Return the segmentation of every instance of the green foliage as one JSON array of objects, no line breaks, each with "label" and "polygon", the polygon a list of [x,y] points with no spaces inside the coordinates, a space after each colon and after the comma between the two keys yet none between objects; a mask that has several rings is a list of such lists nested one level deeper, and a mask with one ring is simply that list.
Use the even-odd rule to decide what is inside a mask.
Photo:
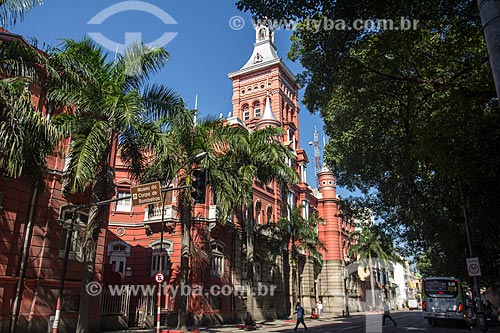
[{"label": "green foliage", "polygon": [[322,256],[321,251],[327,250],[324,245],[319,239],[317,231],[319,224],[324,224],[324,220],[315,214],[306,219],[303,216],[303,206],[299,206],[292,209],[289,208],[289,216],[285,215],[280,218],[276,223],[271,223],[267,225],[262,225],[261,229],[269,232],[270,237],[268,241],[271,251],[270,255],[274,256],[281,255],[284,248],[291,248],[290,252],[292,267],[297,264],[300,253],[306,253],[314,258],[319,265],[322,265]]},{"label": "green foliage", "polygon": [[384,221],[384,227],[403,240],[408,254],[426,253],[428,262],[435,271],[447,271],[447,275],[462,276],[465,271],[466,246],[463,207],[467,209],[476,255],[480,255],[486,280],[498,277],[499,242],[500,226],[498,222],[500,198],[497,194],[500,183],[500,114],[480,22],[476,1],[377,2],[369,1],[271,1],[243,0],[238,2],[238,7],[250,10],[256,15],[274,18],[317,19],[324,17],[344,20],[350,24],[356,19],[378,18],[398,20],[402,17],[419,20],[417,30],[358,31],[354,30],[313,32],[299,27],[292,37],[293,44],[289,56],[301,62],[305,69],[300,77],[307,86],[304,101],[310,110],[321,111],[330,140],[324,156],[336,175],[338,185],[360,190],[366,194],[364,204]]},{"label": "green foliage", "polygon": [[15,25],[18,20],[22,20],[26,15],[28,11],[37,5],[41,5],[43,1],[39,0],[0,0],[0,26],[4,27],[11,26]]},{"label": "green foliage", "polygon": [[35,104],[32,99],[32,92],[42,87],[42,79],[48,77],[57,78],[58,74],[54,69],[52,61],[33,46],[19,41],[1,42],[0,49],[0,64],[3,69],[3,76],[0,81],[0,169],[10,177],[22,177],[38,186],[43,186],[43,178],[47,169],[46,156],[56,153],[56,147],[60,140],[62,135],[47,117],[41,113],[42,103]]},{"label": "green foliage", "polygon": [[351,232],[349,236],[351,243],[349,250],[349,255],[357,260],[375,259],[394,262],[400,262],[401,260],[394,247],[391,237],[382,231],[379,226],[365,223],[362,223],[357,226],[355,231]]}]

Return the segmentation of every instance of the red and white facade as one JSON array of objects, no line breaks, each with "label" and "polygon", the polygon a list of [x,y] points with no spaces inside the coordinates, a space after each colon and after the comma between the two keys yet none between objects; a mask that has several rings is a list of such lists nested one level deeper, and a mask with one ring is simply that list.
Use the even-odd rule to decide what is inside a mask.
[{"label": "red and white facade", "polygon": [[[304,214],[311,214],[315,210],[326,222],[318,226],[319,237],[328,250],[323,253],[323,268],[315,267],[310,260],[305,260],[300,269],[300,293],[305,310],[313,308],[317,298],[322,300],[325,312],[343,313],[345,302],[343,267],[348,247],[348,235],[353,226],[345,223],[338,216],[338,203],[333,174],[324,168],[319,175],[319,189],[310,189],[306,179],[307,154],[300,146],[300,133],[298,93],[299,87],[293,75],[275,51],[273,30],[263,26],[257,28],[253,53],[242,68],[228,75],[233,83],[233,113],[227,119],[228,124],[246,127],[250,132],[269,125],[284,128],[283,140],[297,157],[294,164],[301,181],[284,194],[275,183],[254,182],[254,204],[251,214],[238,212],[232,222],[223,226],[216,224],[216,206],[208,190],[205,204],[196,205],[193,213],[189,284],[204,293],[189,296],[189,313],[193,323],[243,320],[250,311],[256,319],[281,317],[289,315],[291,291],[289,265],[280,258],[275,262],[267,262],[265,239],[255,226],[279,220],[286,204],[304,206]],[[119,297],[111,296],[106,290],[108,285],[155,285],[154,276],[159,270],[159,258],[163,254],[166,285],[176,286],[180,266],[181,240],[180,219],[175,191],[168,193],[163,212],[161,206],[132,207],[128,199],[111,204],[108,228],[101,230],[97,256],[95,281],[104,283],[104,293],[93,298],[93,318],[100,319],[101,329],[138,326],[152,326],[154,321],[156,294],[133,296],[130,287],[123,287],[124,293]],[[61,192],[61,172],[64,166],[64,159],[50,160],[51,172],[47,178],[47,190],[42,193],[36,203],[33,218],[33,231],[27,264],[25,286],[21,304],[20,321],[34,332],[46,332],[48,319],[53,315],[62,264],[61,247],[64,231],[60,224],[61,210],[68,202]],[[4,332],[9,323],[19,270],[20,261],[30,209],[30,188],[20,181],[3,177],[0,181],[0,189],[3,199],[0,203],[0,231],[2,236],[0,251],[0,318]],[[71,327],[71,318],[76,318],[82,266],[76,248],[70,261],[65,290],[66,302],[62,322]],[[247,293],[235,293],[225,296],[211,296],[206,293],[215,285],[236,288],[249,285],[248,278],[253,278],[253,285],[275,286],[275,296],[250,297]],[[117,197],[128,196],[132,183],[118,155],[115,162]],[[176,319],[176,302],[174,297],[163,294],[161,306],[164,319],[170,324]],[[162,214],[165,222],[165,230],[161,244],[160,229]],[[248,272],[249,266],[253,268],[253,275]],[[254,244],[248,244],[248,239],[254,239]],[[246,258],[251,258],[251,266]]]}]

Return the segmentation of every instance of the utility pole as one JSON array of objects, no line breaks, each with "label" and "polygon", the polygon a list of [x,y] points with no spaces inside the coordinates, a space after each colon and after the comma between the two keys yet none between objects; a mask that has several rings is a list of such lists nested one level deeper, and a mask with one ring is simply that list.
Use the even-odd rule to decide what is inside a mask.
[{"label": "utility pole", "polygon": [[60,319],[62,303],[64,288],[65,280],[69,258],[69,254],[71,245],[71,242],[73,234],[74,226],[77,220],[77,212],[89,206],[78,206],[72,213],[72,217],[67,233],[65,243],[65,248],[63,266],[61,274],[61,283],[59,289],[54,320],[52,329],[52,333],[58,333],[58,328]]},{"label": "utility pole", "polygon": [[493,74],[493,78],[495,83],[498,101],[500,104],[500,26],[500,0],[478,0],[478,5],[483,29],[488,51]]},{"label": "utility pole", "polygon": [[318,132],[316,126],[315,127],[314,136],[314,140],[313,142],[309,142],[309,145],[313,145],[314,151],[314,161],[315,175],[316,185],[318,189],[319,187],[319,179],[318,175],[321,171],[321,155],[319,145],[319,141]]},{"label": "utility pole", "polygon": [[[476,316],[476,320],[478,328],[481,332],[485,332],[488,330],[484,311],[480,293],[479,276],[472,276],[473,282],[473,291],[474,303],[477,309]],[[466,198],[463,191],[462,184],[461,180],[459,180],[459,186],[461,194],[462,200],[462,205],[464,220],[467,241],[469,254],[470,259],[474,257],[471,233],[468,218],[468,214],[467,207]]]}]

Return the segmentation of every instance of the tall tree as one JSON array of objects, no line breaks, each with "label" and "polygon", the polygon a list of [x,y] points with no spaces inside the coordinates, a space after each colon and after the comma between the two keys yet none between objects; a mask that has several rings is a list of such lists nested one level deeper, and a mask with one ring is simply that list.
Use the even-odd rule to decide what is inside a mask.
[{"label": "tall tree", "polygon": [[[72,139],[68,154],[69,161],[63,175],[64,185],[71,193],[78,193],[91,189],[91,204],[111,198],[114,193],[114,164],[117,150],[132,170],[141,169],[146,161],[145,156],[158,142],[164,142],[160,120],[177,112],[184,107],[180,98],[166,87],[156,84],[148,85],[149,78],[164,66],[169,57],[164,49],[152,49],[140,44],[131,46],[123,55],[118,56],[114,62],[108,61],[107,54],[99,47],[86,39],[81,41],[65,40],[55,56],[62,62],[66,63],[80,75],[80,82],[75,83],[72,79],[59,82],[50,87],[49,94],[55,101],[74,106],[74,112],[57,116],[57,123]],[[109,207],[92,205],[89,214],[89,220],[83,232],[85,241],[84,250],[84,270],[82,280],[82,285],[89,283],[94,277],[94,267],[98,237],[101,229],[107,225]],[[77,332],[89,332],[89,309],[90,297],[82,287]]]},{"label": "tall tree", "polygon": [[498,101],[500,104],[500,42],[497,36],[500,36],[500,1],[496,0],[484,1],[486,0],[477,0],[478,4],[482,23],[486,42],[487,43],[493,75],[495,82]]},{"label": "tall tree", "polygon": [[[436,265],[446,258],[449,262],[450,273],[456,274],[464,271],[463,261],[452,258],[464,258],[466,245],[463,218],[463,205],[467,208],[476,251],[484,262],[484,278],[494,280],[498,274],[499,245],[494,236],[500,232],[500,226],[496,221],[500,205],[497,189],[500,185],[500,112],[476,2],[471,0],[412,2],[335,1],[327,0],[308,1],[292,0],[283,2],[242,0],[237,5],[261,17],[296,19],[299,23],[292,37],[293,44],[288,56],[300,61],[306,70],[300,76],[306,87],[304,100],[309,110],[320,111],[331,139],[326,148],[325,158],[337,177],[337,184],[353,189],[357,188],[368,194],[365,201],[395,234],[403,238],[414,252],[424,252],[433,243],[442,255],[433,258]],[[397,29],[348,29],[356,19],[392,19]],[[326,20],[342,19],[345,24],[345,30],[324,28]],[[418,20],[417,26],[404,29],[399,22]],[[310,20],[322,23],[318,31],[311,29]]]},{"label": "tall tree", "polygon": [[[192,185],[192,172],[194,168],[205,168],[207,175],[207,183],[215,194],[218,211],[218,219],[221,224],[233,218],[237,209],[252,207],[253,203],[252,186],[255,177],[268,181],[275,180],[281,184],[295,183],[297,178],[296,172],[285,163],[285,158],[294,158],[288,148],[281,144],[277,138],[283,134],[281,130],[269,128],[250,133],[244,128],[226,126],[223,121],[209,118],[195,122],[195,111],[187,111],[169,119],[169,125],[166,130],[166,141],[170,144],[156,147],[153,160],[143,177],[161,179],[168,181],[176,177],[178,186]],[[179,283],[188,283],[189,265],[189,257],[191,253],[191,221],[194,204],[190,189],[185,189],[179,195],[180,214],[182,219],[181,260]],[[177,307],[178,315],[178,329],[185,331],[188,319],[187,306],[187,297],[181,295],[180,303]]]},{"label": "tall tree", "polygon": [[299,268],[299,262],[300,256],[304,254],[313,258],[315,264],[323,265],[322,252],[328,250],[320,240],[317,232],[319,225],[324,223],[324,220],[314,213],[306,218],[303,205],[296,207],[288,207],[287,214],[283,216],[276,222],[262,227],[263,230],[269,230],[269,237],[268,242],[271,248],[271,253],[281,255],[284,249],[287,249],[286,254],[288,255],[283,260],[289,260],[292,268],[292,304],[295,304],[302,297],[300,289]]}]

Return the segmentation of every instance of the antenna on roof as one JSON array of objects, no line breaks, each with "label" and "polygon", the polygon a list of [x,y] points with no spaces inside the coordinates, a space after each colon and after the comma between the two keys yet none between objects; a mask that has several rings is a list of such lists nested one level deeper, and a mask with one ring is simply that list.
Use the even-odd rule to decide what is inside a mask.
[{"label": "antenna on roof", "polygon": [[194,113],[194,117],[193,121],[195,125],[197,122],[198,105],[198,96],[196,93],[195,98]]},{"label": "antenna on roof", "polygon": [[118,51],[119,47],[118,42],[116,45],[114,60],[115,65],[116,64]]}]

